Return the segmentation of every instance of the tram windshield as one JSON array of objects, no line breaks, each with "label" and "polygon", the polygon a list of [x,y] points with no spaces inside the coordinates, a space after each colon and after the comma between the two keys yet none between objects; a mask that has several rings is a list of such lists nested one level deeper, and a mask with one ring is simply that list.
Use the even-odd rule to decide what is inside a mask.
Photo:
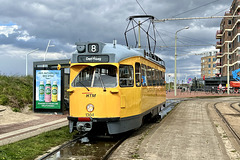
[{"label": "tram windshield", "polygon": [[84,88],[91,87],[102,87],[104,90],[107,86],[109,88],[113,88],[117,86],[117,67],[112,65],[100,65],[96,66],[89,66],[84,69],[77,75],[72,83],[72,86],[75,87],[86,87]]}]

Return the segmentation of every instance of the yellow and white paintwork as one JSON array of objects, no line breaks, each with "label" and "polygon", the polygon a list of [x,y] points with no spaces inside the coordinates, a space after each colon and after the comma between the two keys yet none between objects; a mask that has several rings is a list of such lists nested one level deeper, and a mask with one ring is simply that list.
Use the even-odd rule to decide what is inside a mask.
[{"label": "yellow and white paintwork", "polygon": [[[76,76],[80,73],[79,72],[88,66],[105,65],[113,65],[117,67],[117,73],[118,81],[119,83],[119,68],[120,64],[132,65],[134,69],[134,77],[135,75],[135,63],[138,62],[159,70],[165,73],[165,68],[158,64],[139,56],[140,57],[133,57],[120,61],[120,63],[72,63],[70,67],[70,87],[68,91],[70,94],[70,117],[81,117],[104,118],[112,118],[117,117],[124,118],[142,114],[150,110],[154,107],[165,102],[166,100],[166,86],[146,86],[136,87],[135,76],[134,79],[134,87],[120,87],[118,83],[117,87],[113,88],[106,88],[106,92],[103,91],[103,88],[93,88],[89,87],[89,91],[83,87],[72,87],[71,84]],[[94,107],[94,109],[91,113],[87,111],[87,105],[91,103]]]}]

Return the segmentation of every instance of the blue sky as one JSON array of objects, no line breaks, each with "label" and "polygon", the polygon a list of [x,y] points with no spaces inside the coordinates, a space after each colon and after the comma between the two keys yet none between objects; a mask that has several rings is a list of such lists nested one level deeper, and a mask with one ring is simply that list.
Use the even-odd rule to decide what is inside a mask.
[{"label": "blue sky", "polygon": [[[112,43],[113,39],[116,39],[118,43],[125,45],[124,32],[127,25],[126,19],[130,16],[134,15],[145,14],[135,0],[103,0],[99,1],[93,0],[79,0],[75,1],[63,0],[59,1],[51,0],[46,1],[42,0],[30,1],[32,0],[23,0],[19,1],[13,0],[0,0],[1,5],[0,10],[0,74],[9,75],[25,75],[25,63],[26,54],[32,50],[39,48],[39,50],[29,55],[28,67],[28,73],[32,74],[32,63],[35,61],[42,61],[49,39],[54,47],[49,48],[46,59],[49,60],[70,58],[75,49],[75,42],[80,41],[95,41],[108,42]],[[186,26],[191,28],[178,33],[178,77],[180,81],[189,77],[200,77],[200,56],[192,55],[191,54],[204,52],[214,50],[216,41],[215,36],[217,30],[219,30],[221,19],[211,19],[207,20],[165,21],[167,22],[156,23],[156,27],[161,37],[157,36],[157,54],[165,61],[167,70],[166,75],[174,75],[174,36],[176,31]],[[207,0],[196,1],[192,0],[171,1],[171,3],[167,0],[137,0],[144,9],[146,13],[154,16],[158,19],[176,17],[195,17],[219,15],[223,16],[225,12],[229,10],[232,1],[226,0],[211,1]],[[213,3],[203,6],[212,1]]]}]

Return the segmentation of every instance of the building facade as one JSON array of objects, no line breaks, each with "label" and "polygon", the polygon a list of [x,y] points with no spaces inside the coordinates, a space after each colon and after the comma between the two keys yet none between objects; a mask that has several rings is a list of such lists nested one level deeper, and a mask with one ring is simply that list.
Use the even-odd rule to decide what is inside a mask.
[{"label": "building facade", "polygon": [[216,51],[212,51],[210,52],[204,53],[204,55],[201,59],[201,77],[202,79],[205,75],[205,78],[209,78],[214,77],[220,73],[216,66],[216,62],[217,62],[216,56],[218,52]]},{"label": "building facade", "polygon": [[[219,49],[219,53],[216,54],[216,65],[217,67],[220,71],[221,76],[227,76],[228,62],[228,55],[229,57],[229,74],[231,77],[233,69],[234,70],[239,69],[240,59],[240,19],[237,17],[224,17],[221,22],[220,27],[220,31],[219,29],[216,33],[216,39],[218,39],[218,41],[216,44],[216,49]],[[240,15],[240,0],[233,0],[232,4],[229,11],[225,13],[225,16],[235,16]]]}]

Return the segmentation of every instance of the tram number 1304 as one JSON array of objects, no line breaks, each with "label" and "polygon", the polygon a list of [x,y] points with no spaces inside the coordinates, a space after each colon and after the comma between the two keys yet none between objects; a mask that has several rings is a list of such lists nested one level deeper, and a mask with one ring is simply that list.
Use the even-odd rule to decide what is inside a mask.
[{"label": "tram number 1304", "polygon": [[93,44],[89,44],[88,47],[88,52],[91,53],[95,53],[99,52],[99,45],[95,43]]}]

